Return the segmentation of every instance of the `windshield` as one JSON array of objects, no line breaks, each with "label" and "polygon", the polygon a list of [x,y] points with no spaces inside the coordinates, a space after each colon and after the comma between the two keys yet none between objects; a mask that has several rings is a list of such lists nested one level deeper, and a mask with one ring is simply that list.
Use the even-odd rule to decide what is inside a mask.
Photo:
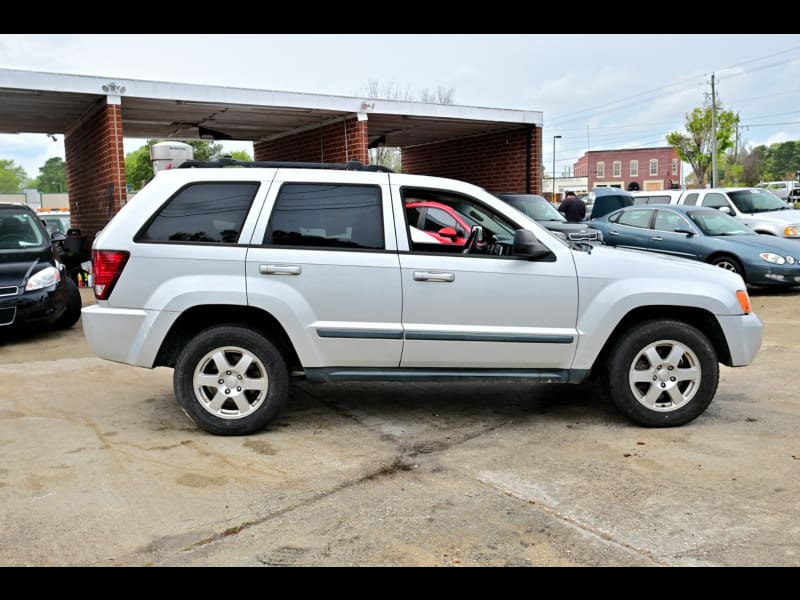
[{"label": "windshield", "polygon": [[0,211],[0,252],[15,251],[28,248],[45,246],[46,240],[43,231],[37,222],[36,216],[28,212],[13,209]]},{"label": "windshield", "polygon": [[757,235],[736,219],[724,213],[714,210],[705,210],[701,211],[692,211],[688,213],[689,218],[701,229],[703,233],[710,236],[733,235]]},{"label": "windshield", "polygon": [[509,204],[529,217],[537,221],[553,221],[562,222],[566,221],[565,217],[549,202],[545,198],[537,196],[506,196],[502,198]]},{"label": "windshield", "polygon": [[727,192],[733,202],[740,211],[744,213],[756,213],[787,209],[790,208],[788,204],[769,191],[764,189],[746,189]]}]

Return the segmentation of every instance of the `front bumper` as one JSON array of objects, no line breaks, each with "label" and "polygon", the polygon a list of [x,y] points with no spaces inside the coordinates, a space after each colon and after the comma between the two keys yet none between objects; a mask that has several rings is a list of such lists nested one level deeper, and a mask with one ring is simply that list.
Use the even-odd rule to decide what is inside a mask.
[{"label": "front bumper", "polygon": [[16,294],[0,296],[0,327],[8,326],[49,325],[55,322],[65,312],[68,302],[68,293],[65,285],[63,283],[34,291],[28,292],[21,288]]},{"label": "front bumper", "polygon": [[730,351],[732,367],[749,365],[754,359],[760,347],[763,336],[763,322],[754,312],[747,315],[717,316],[718,321],[722,329]]}]

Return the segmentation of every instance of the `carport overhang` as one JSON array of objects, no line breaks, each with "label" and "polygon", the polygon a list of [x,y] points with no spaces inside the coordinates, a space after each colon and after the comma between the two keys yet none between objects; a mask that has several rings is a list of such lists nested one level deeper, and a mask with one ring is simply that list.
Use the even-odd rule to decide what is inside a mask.
[{"label": "carport overhang", "polygon": [[131,138],[220,139],[267,141],[352,117],[369,121],[369,144],[406,147],[513,129],[528,125],[542,127],[542,112],[374,99],[367,98],[251,89],[0,69],[0,133],[57,133],[67,131],[100,103],[121,104],[124,135]]},{"label": "carport overhang", "polygon": [[542,112],[329,95],[0,69],[0,133],[64,134],[72,222],[91,237],[127,202],[123,137],[135,138],[243,140],[254,142],[254,157],[258,160],[282,160],[324,162],[369,161],[368,149],[379,145],[402,147],[403,171],[463,179],[495,191],[539,192],[540,180]]}]

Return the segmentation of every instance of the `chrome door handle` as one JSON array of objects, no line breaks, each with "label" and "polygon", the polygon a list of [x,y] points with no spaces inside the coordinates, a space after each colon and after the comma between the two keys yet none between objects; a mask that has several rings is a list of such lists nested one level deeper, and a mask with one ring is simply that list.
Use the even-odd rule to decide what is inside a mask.
[{"label": "chrome door handle", "polygon": [[263,264],[259,266],[259,273],[267,275],[300,275],[302,270],[301,266],[297,265],[285,265]]},{"label": "chrome door handle", "polygon": [[416,281],[448,282],[453,282],[455,279],[455,274],[446,272],[416,271],[413,272],[413,279]]},{"label": "chrome door handle", "polygon": [[657,241],[663,241],[663,238],[660,236],[654,236],[650,238],[652,239],[650,240]]},{"label": "chrome door handle", "polygon": [[613,235],[616,236],[620,235],[619,232],[618,232],[611,230],[610,232],[609,230],[609,235]]}]

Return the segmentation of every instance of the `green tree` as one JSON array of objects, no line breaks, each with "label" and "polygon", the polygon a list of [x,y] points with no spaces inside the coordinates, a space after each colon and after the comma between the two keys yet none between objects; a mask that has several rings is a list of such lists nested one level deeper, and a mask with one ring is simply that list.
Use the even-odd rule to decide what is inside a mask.
[{"label": "green tree", "polygon": [[27,174],[22,166],[18,165],[12,160],[0,159],[0,192],[5,193],[12,193],[19,192],[27,185],[28,181]]},{"label": "green tree", "polygon": [[[155,139],[149,139],[145,145],[127,154],[125,158],[126,184],[134,190],[139,190],[155,175],[150,157],[150,146],[165,140]],[[223,148],[222,144],[207,140],[188,140],[184,142],[193,147],[194,160],[212,160],[220,156]]]},{"label": "green tree", "polygon": [[35,181],[35,185],[33,185],[39,192],[46,193],[67,192],[67,186],[66,163],[61,157],[52,157],[45,162],[39,169],[39,175]]},{"label": "green tree", "polygon": [[242,150],[238,150],[227,153],[231,158],[237,160],[241,161],[250,162],[254,160],[246,151]]},{"label": "green tree", "polygon": [[126,183],[132,190],[140,190],[154,175],[153,167],[150,158],[149,143],[127,154],[125,158]]},{"label": "green tree", "polygon": [[776,143],[764,148],[762,163],[762,171],[761,176],[764,181],[777,180],[794,180],[797,176],[797,170],[800,169],[800,142],[794,141],[786,141],[788,142]]},{"label": "green tree", "polygon": [[[698,107],[686,115],[685,124],[686,133],[672,132],[666,136],[667,143],[675,149],[682,160],[690,164],[695,174],[699,185],[705,183],[712,163],[712,115],[711,106]],[[734,146],[734,132],[740,118],[735,112],[718,109],[717,114],[717,129],[716,133],[718,158],[727,150]]]}]

